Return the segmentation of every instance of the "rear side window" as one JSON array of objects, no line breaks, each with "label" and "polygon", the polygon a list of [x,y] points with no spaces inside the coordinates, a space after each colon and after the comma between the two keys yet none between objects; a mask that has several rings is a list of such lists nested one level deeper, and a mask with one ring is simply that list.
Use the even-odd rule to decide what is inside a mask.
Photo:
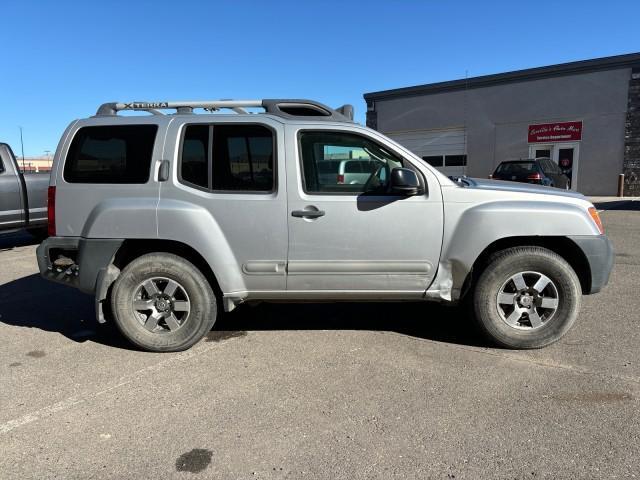
[{"label": "rear side window", "polygon": [[544,173],[548,173],[557,174],[562,173],[559,167],[553,160],[547,159],[541,159],[543,160],[539,160],[541,166]]},{"label": "rear side window", "polygon": [[211,186],[208,172],[211,154],[209,149],[210,139],[210,127],[207,125],[192,125],[186,128],[185,135],[183,141],[182,154],[181,175],[183,180],[192,184],[202,187],[207,188]]},{"label": "rear side window", "polygon": [[551,173],[549,166],[546,162],[546,160],[538,160],[540,169],[545,173]]},{"label": "rear side window", "polygon": [[71,144],[66,160],[64,171],[64,177],[67,182],[74,183],[117,184],[142,184],[148,182],[154,143],[158,127],[154,125],[121,125],[119,126],[101,126],[83,127],[76,134]]},{"label": "rear side window", "polygon": [[271,130],[261,125],[187,125],[182,142],[180,176],[183,182],[214,191],[262,192],[270,192],[274,190],[274,136]]}]

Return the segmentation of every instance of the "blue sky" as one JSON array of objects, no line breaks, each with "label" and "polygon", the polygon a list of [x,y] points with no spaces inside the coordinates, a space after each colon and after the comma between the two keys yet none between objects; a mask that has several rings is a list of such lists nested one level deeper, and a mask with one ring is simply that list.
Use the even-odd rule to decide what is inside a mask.
[{"label": "blue sky", "polygon": [[0,139],[20,151],[19,125],[24,129],[25,155],[40,155],[56,148],[59,137],[70,120],[94,114],[99,103],[117,100],[183,100],[233,98],[312,98],[333,106],[351,102],[356,108],[357,120],[364,121],[363,93],[379,90],[454,79],[500,72],[578,60],[640,51],[637,23],[640,13],[640,1],[514,1],[505,2],[455,1],[257,1],[55,1],[3,0],[0,34]]}]

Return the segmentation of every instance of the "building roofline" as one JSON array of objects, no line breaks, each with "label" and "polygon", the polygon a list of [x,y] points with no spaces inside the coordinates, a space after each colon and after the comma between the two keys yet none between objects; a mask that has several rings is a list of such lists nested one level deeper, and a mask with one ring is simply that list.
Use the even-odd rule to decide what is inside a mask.
[{"label": "building roofline", "polygon": [[592,59],[514,71],[503,73],[480,76],[469,78],[400,88],[367,93],[363,94],[365,101],[382,100],[397,97],[406,97],[485,87],[502,84],[586,73],[623,68],[640,67],[640,52]]}]

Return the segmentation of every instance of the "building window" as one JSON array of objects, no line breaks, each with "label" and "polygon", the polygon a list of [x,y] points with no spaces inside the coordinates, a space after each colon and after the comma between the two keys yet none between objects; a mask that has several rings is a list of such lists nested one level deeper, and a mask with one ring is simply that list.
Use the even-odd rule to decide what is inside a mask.
[{"label": "building window", "polygon": [[430,165],[434,167],[442,167],[443,165],[443,156],[441,155],[438,155],[434,156],[423,156],[422,159],[428,163]]},{"label": "building window", "polygon": [[466,166],[467,162],[467,156],[466,154],[464,155],[446,155],[445,158],[445,166],[447,167],[462,166]]}]

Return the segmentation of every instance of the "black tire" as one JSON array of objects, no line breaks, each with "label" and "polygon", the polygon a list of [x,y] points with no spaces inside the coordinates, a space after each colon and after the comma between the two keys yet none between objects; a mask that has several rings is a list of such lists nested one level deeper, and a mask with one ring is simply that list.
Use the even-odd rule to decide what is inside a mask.
[{"label": "black tire", "polygon": [[[134,344],[145,350],[157,352],[174,352],[188,349],[204,337],[211,329],[216,321],[217,313],[216,297],[209,283],[202,273],[190,262],[176,255],[156,252],[144,255],[134,260],[125,267],[116,281],[112,290],[111,303],[114,321],[124,336]],[[147,290],[141,290],[141,284],[153,278],[156,285],[162,286],[162,278],[179,283],[180,292],[187,301],[182,303],[189,306],[189,312],[174,312],[181,317],[182,323],[174,330],[169,328],[169,323],[161,319],[152,331],[144,327],[144,314],[134,308],[134,300],[141,295],[147,295]],[[158,305],[150,296],[141,301],[151,302],[155,309]],[[174,313],[170,306],[166,312]],[[158,295],[164,295],[160,290]]]},{"label": "black tire", "polygon": [[[578,315],[582,294],[579,279],[569,264],[560,256],[554,252],[544,248],[531,246],[509,248],[492,255],[476,284],[473,299],[475,317],[480,328],[492,342],[500,346],[517,349],[531,349],[544,347],[557,341],[572,327]],[[514,296],[514,305],[523,306],[520,302],[523,295],[529,295],[528,290],[518,290],[515,284],[510,279],[522,272],[538,272],[552,281],[548,288],[552,288],[557,300],[557,310],[536,308],[536,314],[543,312],[539,317],[549,316],[534,328],[527,313],[517,320],[517,326],[509,325],[508,320],[501,317],[500,308],[503,316],[508,317],[505,311],[511,308],[508,303],[498,303],[498,294],[506,289],[511,288]],[[542,298],[532,299],[533,305],[542,306]],[[525,277],[531,278],[535,281],[535,274],[525,273]],[[537,291],[531,290],[533,295],[537,295]]]}]

